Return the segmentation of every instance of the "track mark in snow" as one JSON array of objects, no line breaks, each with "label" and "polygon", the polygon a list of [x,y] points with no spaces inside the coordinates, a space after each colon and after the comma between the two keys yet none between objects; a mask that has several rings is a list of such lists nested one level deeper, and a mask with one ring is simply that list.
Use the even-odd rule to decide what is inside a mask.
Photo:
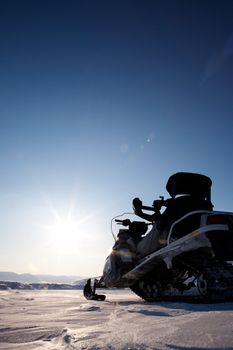
[{"label": "track mark in snow", "polygon": [[48,341],[61,335],[63,330],[61,329],[56,328],[46,329],[44,327],[34,326],[25,326],[27,327],[3,328],[1,329],[0,338],[0,343],[29,343],[40,340],[44,341]]},{"label": "track mark in snow", "polygon": [[148,310],[144,309],[146,310],[128,310],[129,313],[138,313],[146,316],[150,316],[167,317],[171,317],[173,316],[165,312],[152,310]]},{"label": "track mark in snow", "polygon": [[82,311],[96,311],[100,310],[100,307],[94,305],[86,304],[81,304],[79,310]]},{"label": "track mark in snow", "polygon": [[71,332],[72,331],[67,328],[64,328],[60,334],[52,340],[51,344],[46,347],[47,350],[52,349],[50,350],[59,349],[64,349],[69,350],[76,349],[73,343],[77,341],[77,338],[75,334]]}]

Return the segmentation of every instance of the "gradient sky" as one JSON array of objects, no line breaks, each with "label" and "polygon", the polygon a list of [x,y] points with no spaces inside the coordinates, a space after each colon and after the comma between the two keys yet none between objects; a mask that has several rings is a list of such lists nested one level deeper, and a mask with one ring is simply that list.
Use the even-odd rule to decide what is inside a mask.
[{"label": "gradient sky", "polygon": [[114,0],[110,1],[94,0],[0,0],[0,224],[0,270],[5,271],[92,276],[101,274],[105,258],[113,242],[110,230],[110,221],[113,216],[130,211],[132,198],[139,196],[148,206],[160,195],[168,196],[165,187],[168,177],[179,170],[203,173],[213,178],[212,199],[216,210],[233,211],[233,166],[232,162],[233,140],[233,2],[222,0]]}]

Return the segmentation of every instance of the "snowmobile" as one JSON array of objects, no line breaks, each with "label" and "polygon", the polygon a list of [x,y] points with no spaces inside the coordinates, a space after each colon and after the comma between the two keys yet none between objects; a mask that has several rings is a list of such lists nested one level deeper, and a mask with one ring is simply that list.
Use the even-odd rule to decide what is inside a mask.
[{"label": "snowmobile", "polygon": [[[166,200],[162,197],[154,202],[151,207],[141,205],[144,213],[148,211],[155,212],[157,204],[165,208],[158,222],[148,221],[132,221],[128,219],[120,220],[115,217],[114,221],[128,229],[120,229],[111,253],[106,260],[101,278],[89,279],[84,288],[84,295],[87,299],[98,300],[105,300],[105,295],[96,293],[96,288],[130,288],[133,292],[146,301],[177,300],[203,300],[208,302],[228,300],[233,298],[233,213],[213,210],[213,205],[211,201],[211,191],[212,181],[208,176],[194,173],[180,172],[170,176],[165,187],[171,197]],[[159,249],[144,256],[138,256],[136,247],[134,252],[128,243],[130,239],[134,241],[135,247],[148,233],[150,225],[157,225],[161,237],[165,238],[162,245]]]}]

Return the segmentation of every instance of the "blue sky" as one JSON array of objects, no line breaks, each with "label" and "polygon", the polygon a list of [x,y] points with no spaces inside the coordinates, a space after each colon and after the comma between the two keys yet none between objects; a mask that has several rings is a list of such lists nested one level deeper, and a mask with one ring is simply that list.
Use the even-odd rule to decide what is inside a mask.
[{"label": "blue sky", "polygon": [[179,170],[204,173],[213,179],[212,200],[217,210],[232,210],[232,178],[233,42],[233,5],[231,1],[133,0],[116,1],[88,0],[24,1],[0,0],[0,166],[0,219],[1,224],[0,269],[6,271],[63,274],[92,275],[100,274],[105,257],[112,244],[110,221],[113,216],[131,210],[131,199],[138,196],[149,206],[159,195],[167,196],[165,188],[168,177]]}]

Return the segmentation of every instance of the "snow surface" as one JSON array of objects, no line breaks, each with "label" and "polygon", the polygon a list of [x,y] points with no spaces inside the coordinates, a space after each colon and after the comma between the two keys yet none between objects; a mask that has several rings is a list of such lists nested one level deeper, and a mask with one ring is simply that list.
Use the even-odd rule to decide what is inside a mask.
[{"label": "snow surface", "polygon": [[161,349],[178,350],[191,349],[195,350],[218,349],[233,349],[233,303],[197,304],[178,302],[167,302],[147,303],[128,290],[119,290],[105,291],[107,298],[105,302],[87,301],[82,295],[82,291],[20,291],[11,290],[7,291],[0,291],[0,350],[29,350],[33,349],[50,350],[98,349],[109,350],[130,350]]}]

